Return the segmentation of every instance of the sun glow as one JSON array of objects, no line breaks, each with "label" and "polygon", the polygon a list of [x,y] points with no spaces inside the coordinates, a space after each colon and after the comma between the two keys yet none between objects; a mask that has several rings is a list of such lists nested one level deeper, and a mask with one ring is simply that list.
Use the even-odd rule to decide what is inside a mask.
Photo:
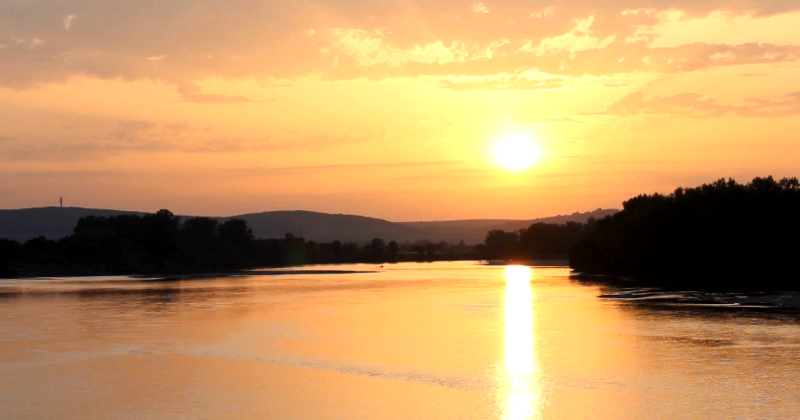
[{"label": "sun glow", "polygon": [[530,137],[529,133],[523,133],[507,137],[498,142],[495,148],[495,157],[498,163],[503,167],[510,170],[523,170],[528,168],[539,160],[541,153],[536,143]]}]

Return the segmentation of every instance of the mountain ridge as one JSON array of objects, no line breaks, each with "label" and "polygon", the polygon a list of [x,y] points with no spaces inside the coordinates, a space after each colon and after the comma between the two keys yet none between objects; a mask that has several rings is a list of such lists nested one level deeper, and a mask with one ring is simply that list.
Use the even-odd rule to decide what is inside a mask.
[{"label": "mountain ridge", "polygon": [[[261,238],[282,237],[288,233],[311,240],[328,242],[335,240],[363,243],[377,237],[388,241],[413,242],[424,240],[435,242],[444,241],[454,243],[463,241],[468,244],[480,243],[488,231],[493,229],[518,230],[536,222],[561,223],[572,221],[585,222],[589,217],[600,218],[618,211],[614,209],[597,209],[593,211],[530,219],[473,219],[434,221],[397,222],[366,216],[336,213],[328,213],[305,210],[279,210],[212,218],[218,220],[237,218],[247,221],[256,236]],[[26,240],[39,236],[57,239],[69,235],[79,219],[84,216],[143,215],[148,212],[76,207],[36,207],[32,208],[0,210],[0,238],[19,240]]]}]

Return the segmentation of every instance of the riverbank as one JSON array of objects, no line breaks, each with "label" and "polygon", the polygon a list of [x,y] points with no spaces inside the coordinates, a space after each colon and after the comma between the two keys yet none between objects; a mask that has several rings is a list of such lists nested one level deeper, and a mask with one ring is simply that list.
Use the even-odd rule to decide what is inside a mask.
[{"label": "riverbank", "polygon": [[716,292],[694,291],[670,291],[654,288],[637,288],[633,289],[625,289],[617,292],[600,295],[600,299],[662,304],[660,305],[695,306],[730,308],[778,309],[790,309],[795,310],[800,309],[800,292],[796,291],[752,292]]},{"label": "riverbank", "polygon": [[[334,267],[346,264],[373,264],[377,267],[386,264],[417,262],[423,263],[440,262],[474,261],[474,257],[456,257],[450,259],[440,258],[432,260],[419,260],[398,258],[393,260],[356,260],[344,262],[334,262],[322,263],[312,261],[306,264],[292,264],[276,266],[248,266],[227,269],[215,268],[179,267],[160,267],[152,266],[120,269],[107,265],[81,265],[77,266],[45,265],[34,265],[30,264],[17,266],[3,270],[0,265],[0,280],[63,277],[92,277],[105,276],[156,277],[183,278],[190,277],[194,278],[233,275],[241,274],[246,275],[264,272],[268,274],[279,272],[275,270],[285,270],[287,274],[293,274],[299,272],[291,268],[307,265],[324,265]],[[544,266],[554,265],[551,261],[540,264]],[[560,260],[556,264],[566,265],[566,261]],[[332,272],[339,272],[334,268]]]}]

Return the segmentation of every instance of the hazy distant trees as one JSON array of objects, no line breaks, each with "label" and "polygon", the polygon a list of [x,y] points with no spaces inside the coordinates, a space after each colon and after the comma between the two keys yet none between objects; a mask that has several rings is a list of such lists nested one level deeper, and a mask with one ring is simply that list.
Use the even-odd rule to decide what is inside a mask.
[{"label": "hazy distant trees", "polygon": [[255,261],[255,238],[253,233],[244,220],[238,219],[231,219],[219,224],[217,231],[217,246],[219,262],[222,267],[229,268],[234,268],[252,266]]},{"label": "hazy distant trees", "polygon": [[591,219],[585,224],[571,222],[563,225],[537,223],[516,232],[490,231],[478,249],[484,259],[518,260],[569,257],[571,267],[582,273],[606,274],[634,279],[633,284],[715,289],[797,289],[800,285],[794,270],[800,251],[800,185],[798,178],[785,178],[778,181],[772,177],[754,178],[749,184],[740,184],[731,179],[723,179],[694,188],[679,188],[669,195],[640,195],[625,202],[622,211],[598,221]]},{"label": "hazy distant trees", "polygon": [[454,248],[447,244],[434,244],[423,242],[421,254],[410,244],[386,243],[382,238],[376,238],[362,247],[352,242],[333,241],[329,243],[310,241],[287,233],[283,238],[257,239],[245,221],[239,219],[219,220],[201,217],[181,219],[165,209],[143,216],[133,215],[121,215],[105,217],[89,216],[80,219],[71,235],[57,241],[39,237],[21,244],[15,241],[0,239],[0,279],[18,275],[53,275],[172,272],[192,272],[216,270],[232,270],[256,267],[315,264],[370,262],[388,262],[408,260],[428,261],[437,259],[476,258],[473,247]]},{"label": "hazy distant trees", "polygon": [[519,242],[519,236],[518,232],[508,232],[501,230],[493,230],[488,232],[483,245],[479,248],[479,252],[487,259],[493,260],[500,259],[516,259],[521,257],[521,250]]},{"label": "hazy distant trees", "polygon": [[387,247],[388,255],[388,257],[390,261],[396,261],[398,256],[399,250],[399,244],[395,241],[390,241]]},{"label": "hazy distant trees", "polygon": [[14,263],[22,258],[23,254],[22,250],[23,246],[18,242],[6,239],[0,239],[0,278],[8,278],[15,277],[16,273],[13,267]]},{"label": "hazy distant trees", "polygon": [[199,267],[203,266],[204,262],[213,261],[217,258],[217,233],[218,221],[210,218],[197,217],[187,219],[181,226],[180,239],[180,261],[187,266],[192,267]]},{"label": "hazy distant trees", "polygon": [[641,195],[625,202],[622,212],[598,221],[572,249],[570,261],[572,267],[582,272],[608,274],[635,278],[641,283],[678,287],[721,289],[797,289],[799,285],[795,268],[800,251],[800,184],[796,178],[787,178],[777,181],[771,177],[753,179],[749,184],[740,184],[731,179],[723,179],[694,188],[679,188],[669,195]]},{"label": "hazy distant trees", "polygon": [[371,242],[365,246],[365,250],[369,257],[371,261],[382,261],[384,257],[385,247],[385,243],[382,239],[378,238],[373,238]]},{"label": "hazy distant trees", "polygon": [[636,278],[635,284],[718,289],[797,289],[800,284],[793,269],[800,254],[800,185],[797,178],[774,179],[766,176],[745,184],[723,179],[694,188],[679,188],[669,195],[640,195],[625,202],[622,211],[606,218],[584,224],[572,222],[561,225],[537,223],[516,232],[493,230],[487,233],[484,243],[475,247],[425,241],[401,244],[377,238],[366,244],[336,241],[323,244],[287,234],[282,238],[256,239],[245,221],[236,219],[180,218],[165,210],[147,215],[90,216],[79,219],[73,234],[57,241],[39,237],[21,243],[0,238],[0,278],[18,275],[52,275],[205,271],[242,269],[263,266],[368,262],[423,261],[458,259],[520,260],[569,258],[571,266],[579,272]]},{"label": "hazy distant trees", "polygon": [[478,249],[482,257],[491,260],[523,260],[546,259],[566,259],[572,246],[581,239],[587,230],[595,223],[592,219],[588,225],[575,222],[569,222],[565,224],[557,224],[535,223],[525,229],[509,232],[501,230],[493,230],[488,232],[483,244],[479,245]]}]

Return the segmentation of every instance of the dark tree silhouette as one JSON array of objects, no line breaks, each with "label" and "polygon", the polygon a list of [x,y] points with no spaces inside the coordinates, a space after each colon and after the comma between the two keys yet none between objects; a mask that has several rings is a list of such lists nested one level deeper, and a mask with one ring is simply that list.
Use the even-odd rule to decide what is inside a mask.
[{"label": "dark tree silhouette", "polygon": [[372,261],[381,261],[383,258],[385,248],[385,244],[383,240],[379,238],[373,238],[369,244],[364,247],[369,255]]},{"label": "dark tree silhouette", "polygon": [[387,247],[389,261],[396,261],[398,256],[399,250],[400,249],[398,243],[395,241],[390,241]]},{"label": "dark tree silhouette", "polygon": [[632,277],[639,284],[648,284],[679,288],[697,288],[723,290],[748,289],[798,289],[800,283],[794,270],[800,250],[800,184],[796,178],[787,178],[777,181],[773,177],[757,178],[747,184],[740,184],[731,179],[723,179],[694,188],[679,188],[669,195],[641,195],[626,201],[621,212],[596,222],[586,235],[573,247],[570,258],[571,266],[580,272]]},{"label": "dark tree silhouette", "polygon": [[519,238],[517,232],[508,232],[501,230],[493,230],[488,232],[484,241],[484,245],[481,249],[482,254],[488,259],[514,259],[519,258],[520,254],[519,249]]},{"label": "dark tree silhouette", "polygon": [[[18,276],[159,273],[186,273],[319,263],[389,262],[414,259],[417,251],[409,245],[400,246],[395,240],[385,244],[384,239],[376,238],[362,248],[351,242],[318,243],[287,233],[283,238],[257,239],[245,221],[236,219],[222,221],[201,217],[182,220],[165,209],[153,214],[143,215],[121,215],[105,217],[88,216],[80,219],[74,229],[73,234],[55,242],[39,236],[22,244],[15,241],[0,239],[0,279]],[[462,249],[460,253],[436,253],[449,245],[421,246],[422,256],[428,249],[428,259],[473,259],[477,256],[469,249]]]},{"label": "dark tree silhouette", "polygon": [[565,224],[553,224],[537,223],[516,232],[508,232],[501,230],[493,230],[488,233],[484,242],[479,247],[479,252],[483,258],[491,260],[523,260],[546,259],[566,259],[572,246],[584,235],[587,225],[574,222],[569,222]]}]

